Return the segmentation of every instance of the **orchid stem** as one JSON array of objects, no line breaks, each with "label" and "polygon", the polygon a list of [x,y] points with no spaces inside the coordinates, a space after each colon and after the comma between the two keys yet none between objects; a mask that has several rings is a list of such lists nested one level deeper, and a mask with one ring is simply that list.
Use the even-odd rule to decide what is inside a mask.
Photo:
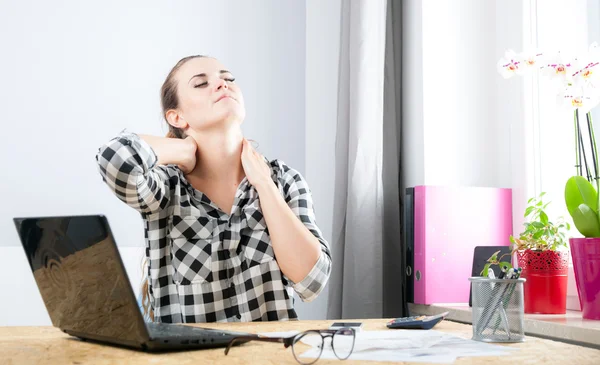
[{"label": "orchid stem", "polygon": [[591,114],[591,112],[587,112],[586,116],[588,129],[589,133],[590,143],[591,148],[592,158],[594,169],[594,174],[593,176],[594,180],[598,181],[598,167],[597,152],[596,148],[595,139],[592,123]]},{"label": "orchid stem", "polygon": [[576,162],[575,166],[576,170],[576,174],[577,176],[581,176],[581,167],[579,157],[579,135],[577,119],[577,110],[574,110],[574,121],[575,141],[575,147],[576,149],[575,154]]},{"label": "orchid stem", "polygon": [[591,182],[592,177],[591,176],[589,169],[589,164],[588,166],[586,154],[583,144],[583,138],[581,133],[581,129],[580,125],[579,120],[578,110],[576,110],[576,116],[577,126],[579,146],[580,159],[581,161],[581,154],[583,154],[583,161],[585,168],[586,176],[587,180]]},{"label": "orchid stem", "polygon": [[596,176],[595,177],[596,187],[596,191],[599,192],[600,190],[600,180],[598,175],[598,171],[600,170],[599,166],[600,162],[598,160],[598,154],[593,125],[591,112],[588,112],[587,115],[588,124],[590,131],[590,137],[592,145],[592,152],[595,157]]}]

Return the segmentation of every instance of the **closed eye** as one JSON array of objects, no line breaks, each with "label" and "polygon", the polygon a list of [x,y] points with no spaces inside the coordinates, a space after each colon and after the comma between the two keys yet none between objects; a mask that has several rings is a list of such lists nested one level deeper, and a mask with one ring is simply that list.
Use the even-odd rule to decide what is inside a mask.
[{"label": "closed eye", "polygon": [[[194,88],[202,88],[207,86],[208,84],[208,82],[206,81],[204,82],[194,86]],[[229,82],[235,82],[235,78],[225,78],[223,79]]]}]

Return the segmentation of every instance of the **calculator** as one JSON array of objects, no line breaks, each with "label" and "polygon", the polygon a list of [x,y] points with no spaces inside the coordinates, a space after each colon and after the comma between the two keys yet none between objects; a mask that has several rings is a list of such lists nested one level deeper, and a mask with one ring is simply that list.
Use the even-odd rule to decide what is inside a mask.
[{"label": "calculator", "polygon": [[397,329],[429,329],[433,328],[436,324],[443,320],[450,312],[445,312],[440,314],[431,316],[427,316],[423,315],[419,316],[401,317],[388,322],[386,325],[388,328]]}]

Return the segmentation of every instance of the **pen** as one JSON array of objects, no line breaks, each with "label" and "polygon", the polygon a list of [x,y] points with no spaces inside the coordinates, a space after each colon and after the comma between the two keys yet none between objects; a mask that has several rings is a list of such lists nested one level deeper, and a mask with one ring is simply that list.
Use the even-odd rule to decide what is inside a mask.
[{"label": "pen", "polygon": [[507,268],[506,266],[502,266],[504,267],[500,267],[500,273],[498,277],[498,279],[503,279],[505,277]]},{"label": "pen", "polygon": [[[508,325],[508,320],[506,317],[506,313],[504,309],[508,307],[508,304],[514,292],[515,286],[516,288],[516,283],[510,285],[510,291],[508,295],[503,298],[503,305],[501,309],[502,311],[503,319],[505,323],[505,328],[510,340],[510,329]],[[508,270],[506,278],[509,279],[519,279],[523,268],[516,269],[512,268]],[[499,325],[500,319],[497,319],[494,329],[493,333],[495,333]]]},{"label": "pen", "polygon": [[478,322],[477,331],[479,336],[484,331],[492,317],[494,313],[500,304],[502,298],[501,287],[500,283],[496,283],[493,288],[489,299],[486,305],[484,306],[481,317]]},{"label": "pen", "polygon": [[[503,300],[503,304],[500,308],[499,318],[496,319],[496,321],[493,332],[494,335],[499,325],[501,320],[502,320],[505,330],[510,340],[510,335],[509,324],[507,316],[505,309],[507,305],[508,301],[504,296],[506,290],[505,290],[499,300]],[[504,279],[508,279],[512,278],[514,270],[512,266],[508,271],[506,265],[501,268],[501,273],[500,278]]]}]

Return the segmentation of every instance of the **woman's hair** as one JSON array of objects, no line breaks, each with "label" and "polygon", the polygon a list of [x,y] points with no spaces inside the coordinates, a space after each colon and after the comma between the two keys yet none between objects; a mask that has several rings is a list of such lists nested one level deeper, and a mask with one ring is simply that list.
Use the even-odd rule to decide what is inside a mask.
[{"label": "woman's hair", "polygon": [[[166,119],[166,113],[168,110],[175,109],[179,106],[179,101],[177,93],[177,84],[175,80],[175,73],[188,61],[195,58],[207,57],[203,55],[191,55],[183,58],[176,63],[167,76],[161,88],[161,104],[163,115]],[[154,312],[150,304],[150,297],[148,279],[148,268],[147,270],[148,261],[147,256],[142,263],[142,272],[145,273],[141,290],[142,299],[141,301],[144,317],[148,317],[152,321],[154,321]],[[167,122],[169,130],[165,137],[182,139],[186,137],[184,131],[171,125]]]},{"label": "woman's hair", "polygon": [[[177,84],[175,81],[175,73],[188,61],[195,58],[207,57],[203,55],[191,55],[183,58],[176,63],[167,76],[161,88],[161,103],[163,115],[164,117],[168,110],[177,108],[179,104],[179,101],[177,93]],[[170,138],[185,138],[185,133],[181,129],[174,127],[168,123],[169,131],[166,136]]]},{"label": "woman's hair", "polygon": [[150,298],[149,287],[148,282],[149,278],[147,275],[147,271],[148,259],[149,258],[145,257],[142,263],[142,272],[146,274],[143,279],[142,287],[141,288],[141,292],[142,298],[141,303],[143,310],[143,316],[149,318],[154,323],[154,311],[151,307],[150,302]]}]

